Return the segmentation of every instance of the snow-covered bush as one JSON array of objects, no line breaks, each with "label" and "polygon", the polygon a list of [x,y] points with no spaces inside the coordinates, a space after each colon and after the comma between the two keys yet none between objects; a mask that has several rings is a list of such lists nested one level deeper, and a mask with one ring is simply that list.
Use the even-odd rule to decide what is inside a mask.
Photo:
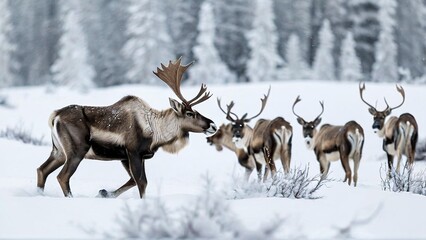
[{"label": "snow-covered bush", "polygon": [[409,192],[417,194],[426,195],[426,180],[425,171],[416,173],[413,172],[413,167],[403,167],[403,171],[397,172],[393,167],[391,171],[390,177],[387,177],[388,171],[385,167],[385,176],[384,178],[382,172],[383,166],[380,172],[382,184],[382,189],[386,191],[401,192]]},{"label": "snow-covered bush", "polygon": [[13,129],[12,127],[8,127],[5,129],[0,131],[0,138],[6,138],[8,139],[20,141],[27,144],[30,144],[38,146],[47,145],[47,143],[43,141],[43,136],[38,138],[33,136],[30,131],[26,130],[21,126],[16,125]]},{"label": "snow-covered bush", "polygon": [[127,205],[124,208],[118,222],[118,231],[112,229],[111,233],[104,233],[104,237],[115,238],[164,239],[266,239],[270,239],[280,227],[283,222],[279,218],[271,222],[265,223],[261,229],[247,229],[230,209],[228,201],[223,198],[221,193],[216,190],[211,179],[206,176],[205,183],[202,193],[184,207],[179,209],[168,209],[165,204],[160,198],[152,199],[144,199],[138,207],[133,209]]},{"label": "snow-covered bush", "polygon": [[240,198],[263,197],[275,197],[303,199],[315,199],[320,197],[316,195],[317,191],[329,181],[327,178],[321,178],[321,175],[317,175],[313,177],[309,177],[309,166],[304,168],[291,169],[289,173],[278,172],[276,176],[271,180],[264,183],[253,182],[249,183],[244,183],[241,181],[235,181],[235,186],[233,187],[233,191],[230,195],[231,198],[242,199]]}]

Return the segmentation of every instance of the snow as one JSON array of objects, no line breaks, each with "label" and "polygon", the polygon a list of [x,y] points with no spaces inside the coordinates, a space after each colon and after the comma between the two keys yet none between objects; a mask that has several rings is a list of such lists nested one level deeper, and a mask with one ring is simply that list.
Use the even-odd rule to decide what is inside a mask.
[{"label": "snow", "polygon": [[[371,131],[372,119],[365,104],[359,98],[358,83],[304,81],[268,82],[244,85],[209,85],[208,89],[214,94],[213,98],[196,106],[196,110],[213,120],[218,126],[226,121],[224,115],[217,106],[215,98],[219,96],[224,104],[234,99],[235,103],[234,111],[239,115],[244,113],[255,114],[260,107],[260,99],[271,84],[271,94],[265,109],[261,116],[267,118],[282,116],[292,124],[294,131],[291,168],[309,166],[311,174],[318,175],[319,167],[313,153],[305,147],[300,126],[291,112],[291,107],[298,94],[302,99],[298,106],[298,113],[307,120],[313,120],[320,111],[319,100],[324,100],[325,111],[322,117],[323,123],[340,124],[353,119],[363,126],[366,134],[364,151],[359,170],[359,186],[355,188],[343,183],[343,171],[340,163],[331,163],[330,176],[334,180],[319,190],[320,199],[251,198],[226,201],[237,218],[249,229],[254,230],[277,219],[284,222],[275,237],[279,239],[302,237],[313,239],[329,239],[338,237],[340,229],[353,226],[345,236],[356,238],[395,239],[426,238],[426,230],[418,225],[426,220],[426,208],[424,196],[407,193],[383,192],[380,185],[380,167],[386,165],[381,140]],[[36,168],[46,160],[51,150],[47,120],[52,110],[71,104],[96,105],[108,105],[129,94],[139,96],[156,109],[164,109],[169,107],[168,97],[176,98],[168,88],[137,85],[123,86],[91,90],[88,94],[60,87],[55,93],[47,93],[45,87],[31,87],[3,89],[2,93],[15,108],[0,108],[0,130],[10,127],[19,126],[31,132],[34,137],[44,136],[47,146],[34,146],[7,139],[0,139],[0,220],[0,238],[38,238],[42,239],[63,238],[82,239],[103,237],[99,233],[112,233],[118,229],[117,222],[127,204],[131,209],[137,208],[142,201],[138,197],[137,189],[133,188],[116,199],[95,198],[100,189],[112,190],[122,185],[128,178],[119,161],[106,162],[84,160],[70,180],[74,198],[64,198],[56,179],[59,169],[48,177],[44,194],[38,193],[36,187]],[[154,157],[146,162],[148,184],[146,198],[151,199],[158,197],[170,208],[188,207],[203,189],[202,176],[207,174],[224,190],[231,190],[233,176],[243,177],[244,169],[237,163],[235,155],[226,149],[218,153],[214,147],[207,145],[204,134],[191,134],[189,145],[175,156],[159,150]],[[415,116],[420,126],[420,140],[425,137],[422,126],[426,119],[426,115],[417,103],[426,101],[426,85],[404,85],[407,100],[401,108],[394,110],[394,116],[408,111]],[[366,83],[365,97],[370,103],[378,100],[377,109],[384,109],[383,96],[392,105],[398,104],[401,99],[393,84],[379,83]],[[183,96],[196,96],[199,86],[182,88]],[[415,169],[419,172],[426,169],[425,162],[416,162]],[[353,224],[372,215],[372,219],[365,224]]]}]

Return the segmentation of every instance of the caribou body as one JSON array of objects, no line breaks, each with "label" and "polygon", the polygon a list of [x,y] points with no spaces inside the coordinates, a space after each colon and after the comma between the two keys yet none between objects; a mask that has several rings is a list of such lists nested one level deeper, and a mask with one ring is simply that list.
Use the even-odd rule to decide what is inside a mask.
[{"label": "caribou body", "polygon": [[264,110],[270,92],[270,88],[267,94],[261,100],[261,110],[255,116],[248,118],[246,113],[241,118],[231,111],[235,102],[231,102],[227,107],[227,112],[221,106],[220,99],[218,99],[218,105],[222,112],[226,114],[226,119],[230,121],[232,125],[233,142],[237,148],[242,150],[247,154],[253,157],[256,163],[265,165],[264,181],[266,180],[270,170],[273,178],[275,176],[276,172],[275,160],[281,159],[282,165],[285,172],[289,172],[291,158],[292,136],[292,126],[284,118],[280,117],[271,120],[261,119],[257,121],[253,129],[247,124],[253,119],[259,116]]},{"label": "caribou body", "polygon": [[323,102],[320,102],[322,109],[321,113],[312,121],[308,122],[301,117],[295,112],[294,108],[297,103],[301,101],[300,97],[298,96],[293,105],[292,111],[297,118],[298,123],[303,127],[303,135],[307,148],[313,150],[320,165],[320,171],[324,179],[327,176],[331,162],[340,160],[345,172],[345,177],[344,181],[351,185],[352,177],[352,172],[350,167],[349,160],[353,158],[354,164],[354,171],[353,178],[354,186],[356,186],[358,178],[358,172],[364,141],[364,132],[362,127],[355,121],[348,121],[345,125],[341,126],[332,125],[328,124],[324,124],[317,130],[318,125],[322,122],[320,117],[324,111],[324,107]]},{"label": "caribou body", "polygon": [[171,88],[183,103],[169,98],[171,108],[161,111],[153,109],[143,100],[134,96],[128,96],[109,106],[99,107],[73,105],[54,111],[49,118],[49,126],[51,127],[53,147],[50,156],[37,170],[37,185],[40,190],[44,190],[46,180],[49,174],[61,166],[64,165],[57,178],[65,196],[71,197],[72,195],[69,183],[71,177],[76,170],[79,164],[84,158],[102,160],[120,160],[131,178],[126,183],[116,190],[111,192],[101,189],[99,193],[102,197],[116,197],[136,185],[142,199],[147,185],[147,180],[145,172],[145,160],[152,158],[159,148],[174,154],[187,145],[190,132],[203,132],[207,134],[214,134],[217,128],[212,121],[191,108],[193,106],[208,99],[211,95],[206,91],[206,87],[202,85],[199,94],[191,100],[187,101],[180,92],[180,85],[183,74],[190,64],[185,66],[181,65],[181,58],[174,63],[170,62],[168,66],[161,65],[162,69],[157,68],[156,75]]},{"label": "caribou body", "polygon": [[405,90],[400,86],[396,86],[397,90],[403,98],[401,104],[395,107],[390,107],[385,98],[385,102],[387,106],[384,111],[379,111],[365,100],[363,97],[363,92],[365,89],[365,84],[361,83],[359,87],[360,95],[362,101],[369,106],[369,111],[373,118],[373,123],[372,127],[375,133],[381,138],[383,138],[383,149],[387,154],[389,173],[389,177],[392,170],[394,158],[397,157],[397,164],[396,171],[399,172],[402,155],[407,156],[407,163],[412,166],[415,156],[416,145],[418,140],[418,126],[414,116],[409,113],[402,113],[399,117],[393,116],[389,117],[387,121],[385,121],[394,109],[399,108],[405,102]]}]

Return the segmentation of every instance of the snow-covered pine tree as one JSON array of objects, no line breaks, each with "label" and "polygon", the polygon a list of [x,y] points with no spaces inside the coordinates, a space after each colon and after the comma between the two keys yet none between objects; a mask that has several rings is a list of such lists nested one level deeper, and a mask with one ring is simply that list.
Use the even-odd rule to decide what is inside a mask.
[{"label": "snow-covered pine tree", "polygon": [[201,7],[198,29],[199,34],[197,38],[197,43],[193,50],[195,55],[196,63],[189,69],[190,78],[189,80],[190,84],[209,83],[224,83],[235,82],[235,77],[228,68],[222,61],[214,44],[215,28],[215,24],[213,16],[213,9],[210,1],[205,1]]},{"label": "snow-covered pine tree", "polygon": [[339,59],[341,47],[342,42],[345,37],[347,31],[348,25],[349,20],[347,12],[348,11],[347,4],[347,0],[316,0],[312,2],[312,8],[311,12],[312,16],[312,33],[310,39],[310,63],[313,63],[313,59],[316,52],[318,46],[319,36],[319,31],[323,23],[324,19],[329,20],[332,31],[334,35],[334,45],[332,54],[335,65],[336,73],[334,74],[338,75],[339,63]]},{"label": "snow-covered pine tree", "polygon": [[306,62],[308,58],[309,43],[311,36],[311,15],[312,1],[305,1],[283,0],[273,0],[274,4],[275,25],[277,26],[278,38],[278,51],[281,57],[287,61],[287,54],[286,50],[288,45],[289,38],[291,34],[295,34],[298,36],[300,44],[300,53],[303,58]]},{"label": "snow-covered pine tree", "polygon": [[2,2],[7,2],[12,12],[11,17],[13,24],[13,40],[17,47],[12,57],[16,60],[17,66],[15,71],[15,76],[14,85],[38,85],[45,84],[50,81],[52,76],[51,71],[51,67],[57,58],[59,46],[59,41],[61,34],[61,23],[59,17],[59,7],[62,1],[54,0],[30,1],[23,1],[5,0]]},{"label": "snow-covered pine tree", "polygon": [[174,60],[175,57],[172,50],[172,42],[167,30],[166,20],[164,12],[163,1],[151,0],[130,0],[129,11],[130,16],[127,25],[127,33],[129,37],[123,49],[124,56],[132,61],[132,65],[127,73],[127,77],[134,83],[160,84],[162,82],[157,80],[154,74],[152,73],[161,62],[167,64],[169,60]]},{"label": "snow-covered pine tree", "polygon": [[314,59],[313,68],[313,78],[319,80],[335,80],[335,68],[334,61],[332,55],[334,41],[334,37],[330,27],[330,22],[326,19],[325,19],[320,30],[319,35],[319,45]]},{"label": "snow-covered pine tree", "polygon": [[408,71],[410,71],[409,75],[411,75],[415,78],[426,74],[426,9],[426,0],[424,6],[422,0],[412,0],[408,1],[404,0],[398,0],[398,6],[396,9],[396,15],[397,21],[395,29],[395,37],[398,48],[398,65],[404,68]]},{"label": "snow-covered pine tree", "polygon": [[80,21],[80,7],[78,1],[62,1],[61,16],[63,19],[63,33],[59,41],[60,48],[59,51],[59,55],[55,62],[51,67],[51,71],[53,75],[52,82],[53,85],[66,85],[84,92],[95,86],[94,85],[93,80],[95,73],[93,68],[88,61],[89,55],[85,34],[84,33]]},{"label": "snow-covered pine tree", "polygon": [[398,80],[397,50],[397,46],[394,40],[394,29],[396,21],[395,18],[395,14],[397,5],[396,0],[380,0],[379,3],[380,8],[379,13],[379,18],[381,29],[378,42],[376,44],[375,52],[375,56],[376,60],[373,66],[372,79],[374,81],[387,81],[394,82]]},{"label": "snow-covered pine tree", "polygon": [[347,2],[348,6],[349,23],[352,29],[356,43],[356,48],[357,56],[361,59],[361,63],[364,77],[368,80],[372,79],[371,78],[372,66],[375,60],[375,45],[377,41],[379,33],[380,26],[378,19],[378,12],[379,8],[378,5],[377,0],[348,0]]},{"label": "snow-covered pine tree", "polygon": [[355,43],[352,32],[348,32],[344,40],[343,40],[341,53],[340,60],[340,79],[346,81],[358,81],[362,80],[362,74],[361,63],[355,52]]},{"label": "snow-covered pine tree", "polygon": [[278,37],[276,27],[274,23],[274,16],[272,0],[255,0],[255,15],[251,32],[247,32],[247,37],[250,48],[251,49],[249,61],[247,63],[247,74],[251,82],[268,81],[275,80],[277,76],[277,67],[283,64],[283,60],[278,53]]},{"label": "snow-covered pine tree", "polygon": [[215,45],[218,49],[221,58],[227,65],[232,72],[236,74],[238,82],[247,82],[248,80],[246,70],[250,51],[246,37],[246,33],[251,27],[253,16],[253,1],[239,0],[235,0],[231,1],[227,0],[213,0],[216,26],[216,32]]},{"label": "snow-covered pine tree", "polygon": [[13,28],[11,21],[11,13],[8,4],[8,0],[0,1],[0,87],[8,87],[14,85],[14,78],[13,69],[16,68],[16,62],[13,60],[12,55],[16,48],[16,46],[10,39],[11,35],[10,35]]},{"label": "snow-covered pine tree", "polygon": [[123,55],[121,49],[127,40],[127,36],[124,30],[127,22],[127,15],[128,1],[118,1],[98,0],[96,1],[81,1],[82,11],[83,16],[82,21],[82,25],[87,37],[87,41],[90,54],[90,62],[93,64],[96,74],[93,80],[96,85],[100,87],[110,86],[128,83],[126,76],[129,61]]},{"label": "snow-covered pine tree", "polygon": [[286,51],[287,57],[286,55],[287,62],[286,67],[284,72],[285,74],[285,78],[293,80],[296,79],[304,79],[309,78],[310,73],[307,64],[302,56],[301,48],[299,38],[297,34],[291,34],[286,47]]},{"label": "snow-covered pine tree", "polygon": [[194,58],[193,46],[196,44],[196,39],[198,35],[197,28],[200,16],[200,11],[201,5],[204,1],[196,0],[163,0],[163,2],[167,2],[165,10],[167,13],[167,21],[168,31],[172,40],[173,44],[172,44],[174,55],[178,57],[182,56],[182,62],[188,62],[193,60]]}]

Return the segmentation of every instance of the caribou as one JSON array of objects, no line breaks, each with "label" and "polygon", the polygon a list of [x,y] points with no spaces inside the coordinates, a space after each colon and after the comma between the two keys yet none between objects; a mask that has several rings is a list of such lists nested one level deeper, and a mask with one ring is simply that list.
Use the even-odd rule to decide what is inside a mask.
[{"label": "caribou", "polygon": [[369,107],[368,111],[373,117],[373,123],[372,127],[375,133],[381,138],[383,138],[383,149],[387,155],[388,163],[388,175],[390,178],[393,165],[394,158],[397,157],[397,164],[396,171],[399,172],[402,155],[406,155],[409,166],[411,168],[415,157],[415,153],[418,136],[418,126],[414,116],[409,113],[403,113],[398,117],[392,116],[385,122],[386,118],[390,115],[394,109],[401,107],[405,101],[405,92],[402,86],[396,85],[396,88],[402,97],[402,102],[395,107],[390,107],[385,97],[386,108],[382,111],[379,111],[365,100],[363,96],[363,93],[365,89],[365,83],[360,83],[359,87],[360,97],[363,102]]},{"label": "caribou", "polygon": [[103,189],[98,192],[101,197],[116,197],[134,186],[138,187],[140,199],[144,196],[147,185],[147,180],[145,172],[145,160],[152,158],[156,152],[160,148],[169,153],[176,153],[187,145],[190,132],[199,133],[203,132],[208,135],[215,134],[216,127],[213,121],[205,117],[193,109],[194,106],[209,99],[211,95],[203,83],[198,93],[192,100],[186,100],[182,94],[180,88],[183,74],[192,63],[185,65],[181,65],[181,58],[173,62],[169,61],[168,67],[161,64],[162,69],[158,68],[154,74],[169,86],[176,95],[182,102],[169,98],[171,108],[162,111],[151,108],[144,100],[134,96],[127,96],[112,105],[100,107],[89,106],[71,105],[55,111],[51,115],[48,122],[51,129],[53,146],[49,157],[37,170],[37,186],[40,191],[44,190],[46,180],[49,174],[63,165],[57,179],[65,197],[72,197],[70,186],[70,179],[83,159],[94,159],[106,161],[113,160],[120,160],[130,178],[127,182],[116,190],[111,192]]},{"label": "caribou", "polygon": [[222,151],[224,147],[230,150],[236,154],[239,164],[245,168],[245,176],[244,178],[247,183],[251,174],[256,167],[258,174],[259,181],[261,177],[262,164],[254,160],[253,156],[248,154],[244,149],[238,148],[236,146],[232,140],[233,139],[232,124],[228,123],[229,124],[222,124],[214,135],[207,137],[207,141],[210,145],[214,145],[217,151]]},{"label": "caribou", "polygon": [[324,111],[324,103],[320,102],[322,110],[320,114],[312,121],[308,122],[295,112],[295,105],[302,100],[298,95],[292,107],[293,114],[297,117],[297,121],[301,126],[302,124],[303,134],[307,148],[313,150],[320,165],[320,170],[323,179],[327,176],[331,162],[336,161],[340,159],[345,173],[345,177],[344,182],[348,181],[348,185],[351,185],[352,173],[350,166],[349,159],[354,160],[354,171],[353,178],[354,186],[357,186],[358,176],[358,172],[364,141],[364,132],[362,127],[355,121],[350,121],[342,126],[337,126],[328,124],[324,124],[317,130],[318,125],[321,123],[321,116]]},{"label": "caribou", "polygon": [[[234,106],[234,101],[227,105],[227,110],[225,111],[222,107],[219,98],[218,101],[218,105],[222,112],[226,115],[226,119],[230,121],[232,125],[232,138],[236,148],[244,150],[244,152],[250,156],[252,156],[257,164],[265,165],[265,170],[263,178],[264,182],[266,180],[270,171],[273,178],[275,176],[276,172],[275,160],[280,159],[285,172],[288,173],[290,168],[292,140],[292,125],[281,117],[278,117],[272,120],[261,119],[256,122],[254,129],[247,125],[251,120],[259,116],[263,111],[270,93],[270,87],[268,92],[261,100],[261,108],[259,112],[251,118],[247,117],[248,113],[246,113],[240,118],[238,115],[231,111]],[[262,173],[258,172],[259,176]]]}]

